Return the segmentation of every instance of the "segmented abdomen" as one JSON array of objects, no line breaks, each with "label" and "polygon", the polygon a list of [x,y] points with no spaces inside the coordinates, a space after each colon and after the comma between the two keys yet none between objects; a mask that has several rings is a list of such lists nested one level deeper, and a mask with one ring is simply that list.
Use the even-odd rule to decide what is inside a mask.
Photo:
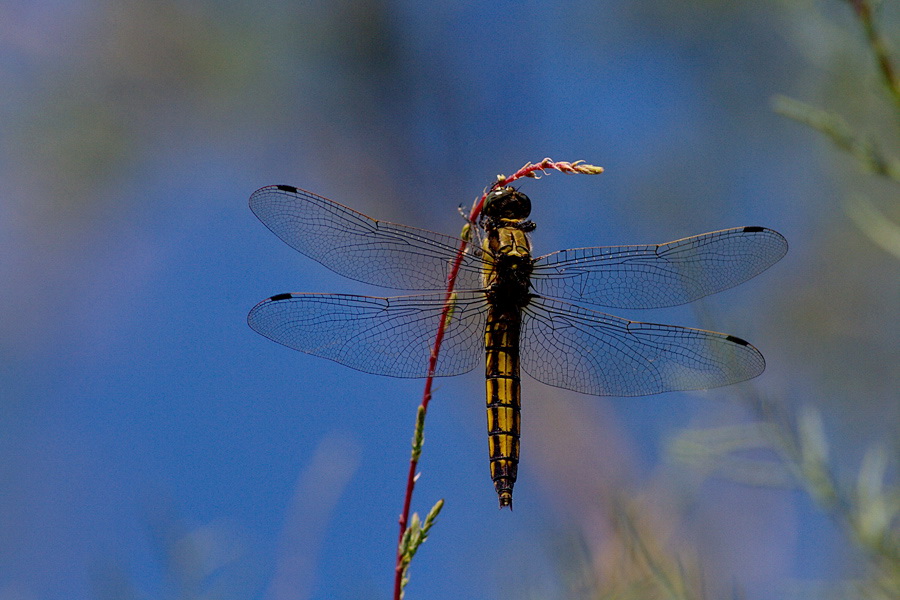
[{"label": "segmented abdomen", "polygon": [[491,476],[498,494],[501,507],[512,506],[512,491],[516,480],[519,455],[520,417],[519,339],[521,320],[520,308],[490,306],[488,313],[485,335],[486,365],[486,392]]}]

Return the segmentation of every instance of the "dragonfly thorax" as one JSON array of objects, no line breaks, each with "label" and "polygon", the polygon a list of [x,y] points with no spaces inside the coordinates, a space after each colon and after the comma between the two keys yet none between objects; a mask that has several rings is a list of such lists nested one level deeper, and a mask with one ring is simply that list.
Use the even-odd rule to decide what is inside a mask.
[{"label": "dragonfly thorax", "polygon": [[494,305],[524,307],[528,302],[530,295],[530,281],[534,262],[531,256],[530,241],[525,233],[534,227],[521,227],[526,222],[518,221],[509,226],[502,226],[489,231],[484,246],[485,253],[489,258],[485,264],[484,283],[487,290],[489,302]]}]

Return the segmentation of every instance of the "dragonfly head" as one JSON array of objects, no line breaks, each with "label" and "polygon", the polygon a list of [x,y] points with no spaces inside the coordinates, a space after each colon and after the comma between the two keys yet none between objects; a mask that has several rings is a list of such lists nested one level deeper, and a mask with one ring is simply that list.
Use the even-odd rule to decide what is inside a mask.
[{"label": "dragonfly head", "polygon": [[485,200],[482,216],[498,220],[523,220],[529,216],[531,209],[531,204],[530,199],[526,195],[511,187],[504,187],[493,191],[488,194]]}]

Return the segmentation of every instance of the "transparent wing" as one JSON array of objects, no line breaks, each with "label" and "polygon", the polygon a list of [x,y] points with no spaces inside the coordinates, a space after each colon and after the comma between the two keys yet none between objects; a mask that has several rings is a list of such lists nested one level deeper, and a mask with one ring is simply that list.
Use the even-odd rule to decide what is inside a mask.
[{"label": "transparent wing", "polygon": [[764,371],[764,358],[753,346],[738,338],[720,333],[674,326],[631,321],[563,302],[538,298],[528,305],[523,316],[521,343],[521,366],[531,376],[545,384],[592,395],[637,396],[671,391],[713,388],[751,379]]},{"label": "transparent wing", "polygon": [[[430,355],[444,306],[444,294],[434,294],[385,298],[335,294],[281,294],[260,302],[248,314],[248,324],[258,333],[290,348],[331,360],[363,372],[396,377],[425,377]],[[436,376],[458,375],[467,372],[483,362],[483,338],[486,302],[483,293],[459,293],[446,327],[437,365]]]},{"label": "transparent wing", "polygon": [[[342,205],[312,193],[289,186],[278,185],[261,188],[250,196],[250,208],[269,229],[290,246],[341,275],[370,284],[397,289],[420,290],[442,290],[446,288],[447,278],[460,246],[460,239],[430,231],[376,220]],[[456,289],[479,289],[481,285],[481,249],[470,244],[459,271]]]},{"label": "transparent wing", "polygon": [[744,227],[717,231],[657,245],[616,246],[569,249],[536,258],[532,281],[533,291],[539,295],[616,308],[657,308],[680,305],[735,286],[757,275],[782,258],[787,251],[787,242],[778,232],[761,227]]}]

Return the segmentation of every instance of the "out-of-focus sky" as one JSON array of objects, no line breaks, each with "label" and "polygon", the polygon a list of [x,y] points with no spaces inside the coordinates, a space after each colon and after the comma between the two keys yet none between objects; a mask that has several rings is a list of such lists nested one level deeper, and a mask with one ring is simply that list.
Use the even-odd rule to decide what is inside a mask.
[{"label": "out-of-focus sky", "polygon": [[[865,449],[878,441],[897,443],[899,263],[867,240],[848,219],[841,203],[857,189],[884,194],[814,133],[772,112],[771,97],[781,93],[848,112],[855,125],[878,130],[878,81],[848,6],[834,2],[403,2],[393,1],[197,2],[184,0],[37,2],[9,0],[0,7],[0,543],[0,599],[172,598],[176,597],[357,599],[388,596],[413,423],[423,383],[367,375],[278,346],[249,330],[245,314],[261,298],[288,291],[382,293],[333,274],[278,241],[249,211],[246,198],[263,184],[286,183],[317,192],[372,216],[453,234],[460,230],[459,204],[468,205],[494,177],[546,156],[603,165],[600,177],[553,175],[521,185],[534,201],[535,253],[579,246],[661,242],[726,227],[761,224],[784,233],[792,248],[782,263],[750,282],[701,303],[703,324],[748,339],[767,355],[768,371],[748,385],[711,391],[629,399],[580,397],[525,380],[521,469],[514,512],[500,512],[489,477],[481,379],[477,373],[438,382],[429,417],[414,510],[423,513],[440,497],[447,505],[412,566],[411,599],[567,597],[559,541],[576,532],[594,552],[605,546],[604,502],[611,487],[643,496],[664,527],[659,536],[692,547],[712,594],[722,597],[739,588],[751,599],[782,598],[785,589],[854,575],[854,556],[840,531],[801,493],[712,480],[692,488],[665,459],[665,445],[680,428],[747,422],[742,395],[758,394],[794,410],[807,404],[820,408],[838,466],[852,475]],[[702,318],[691,307],[621,316],[696,326]]]}]

